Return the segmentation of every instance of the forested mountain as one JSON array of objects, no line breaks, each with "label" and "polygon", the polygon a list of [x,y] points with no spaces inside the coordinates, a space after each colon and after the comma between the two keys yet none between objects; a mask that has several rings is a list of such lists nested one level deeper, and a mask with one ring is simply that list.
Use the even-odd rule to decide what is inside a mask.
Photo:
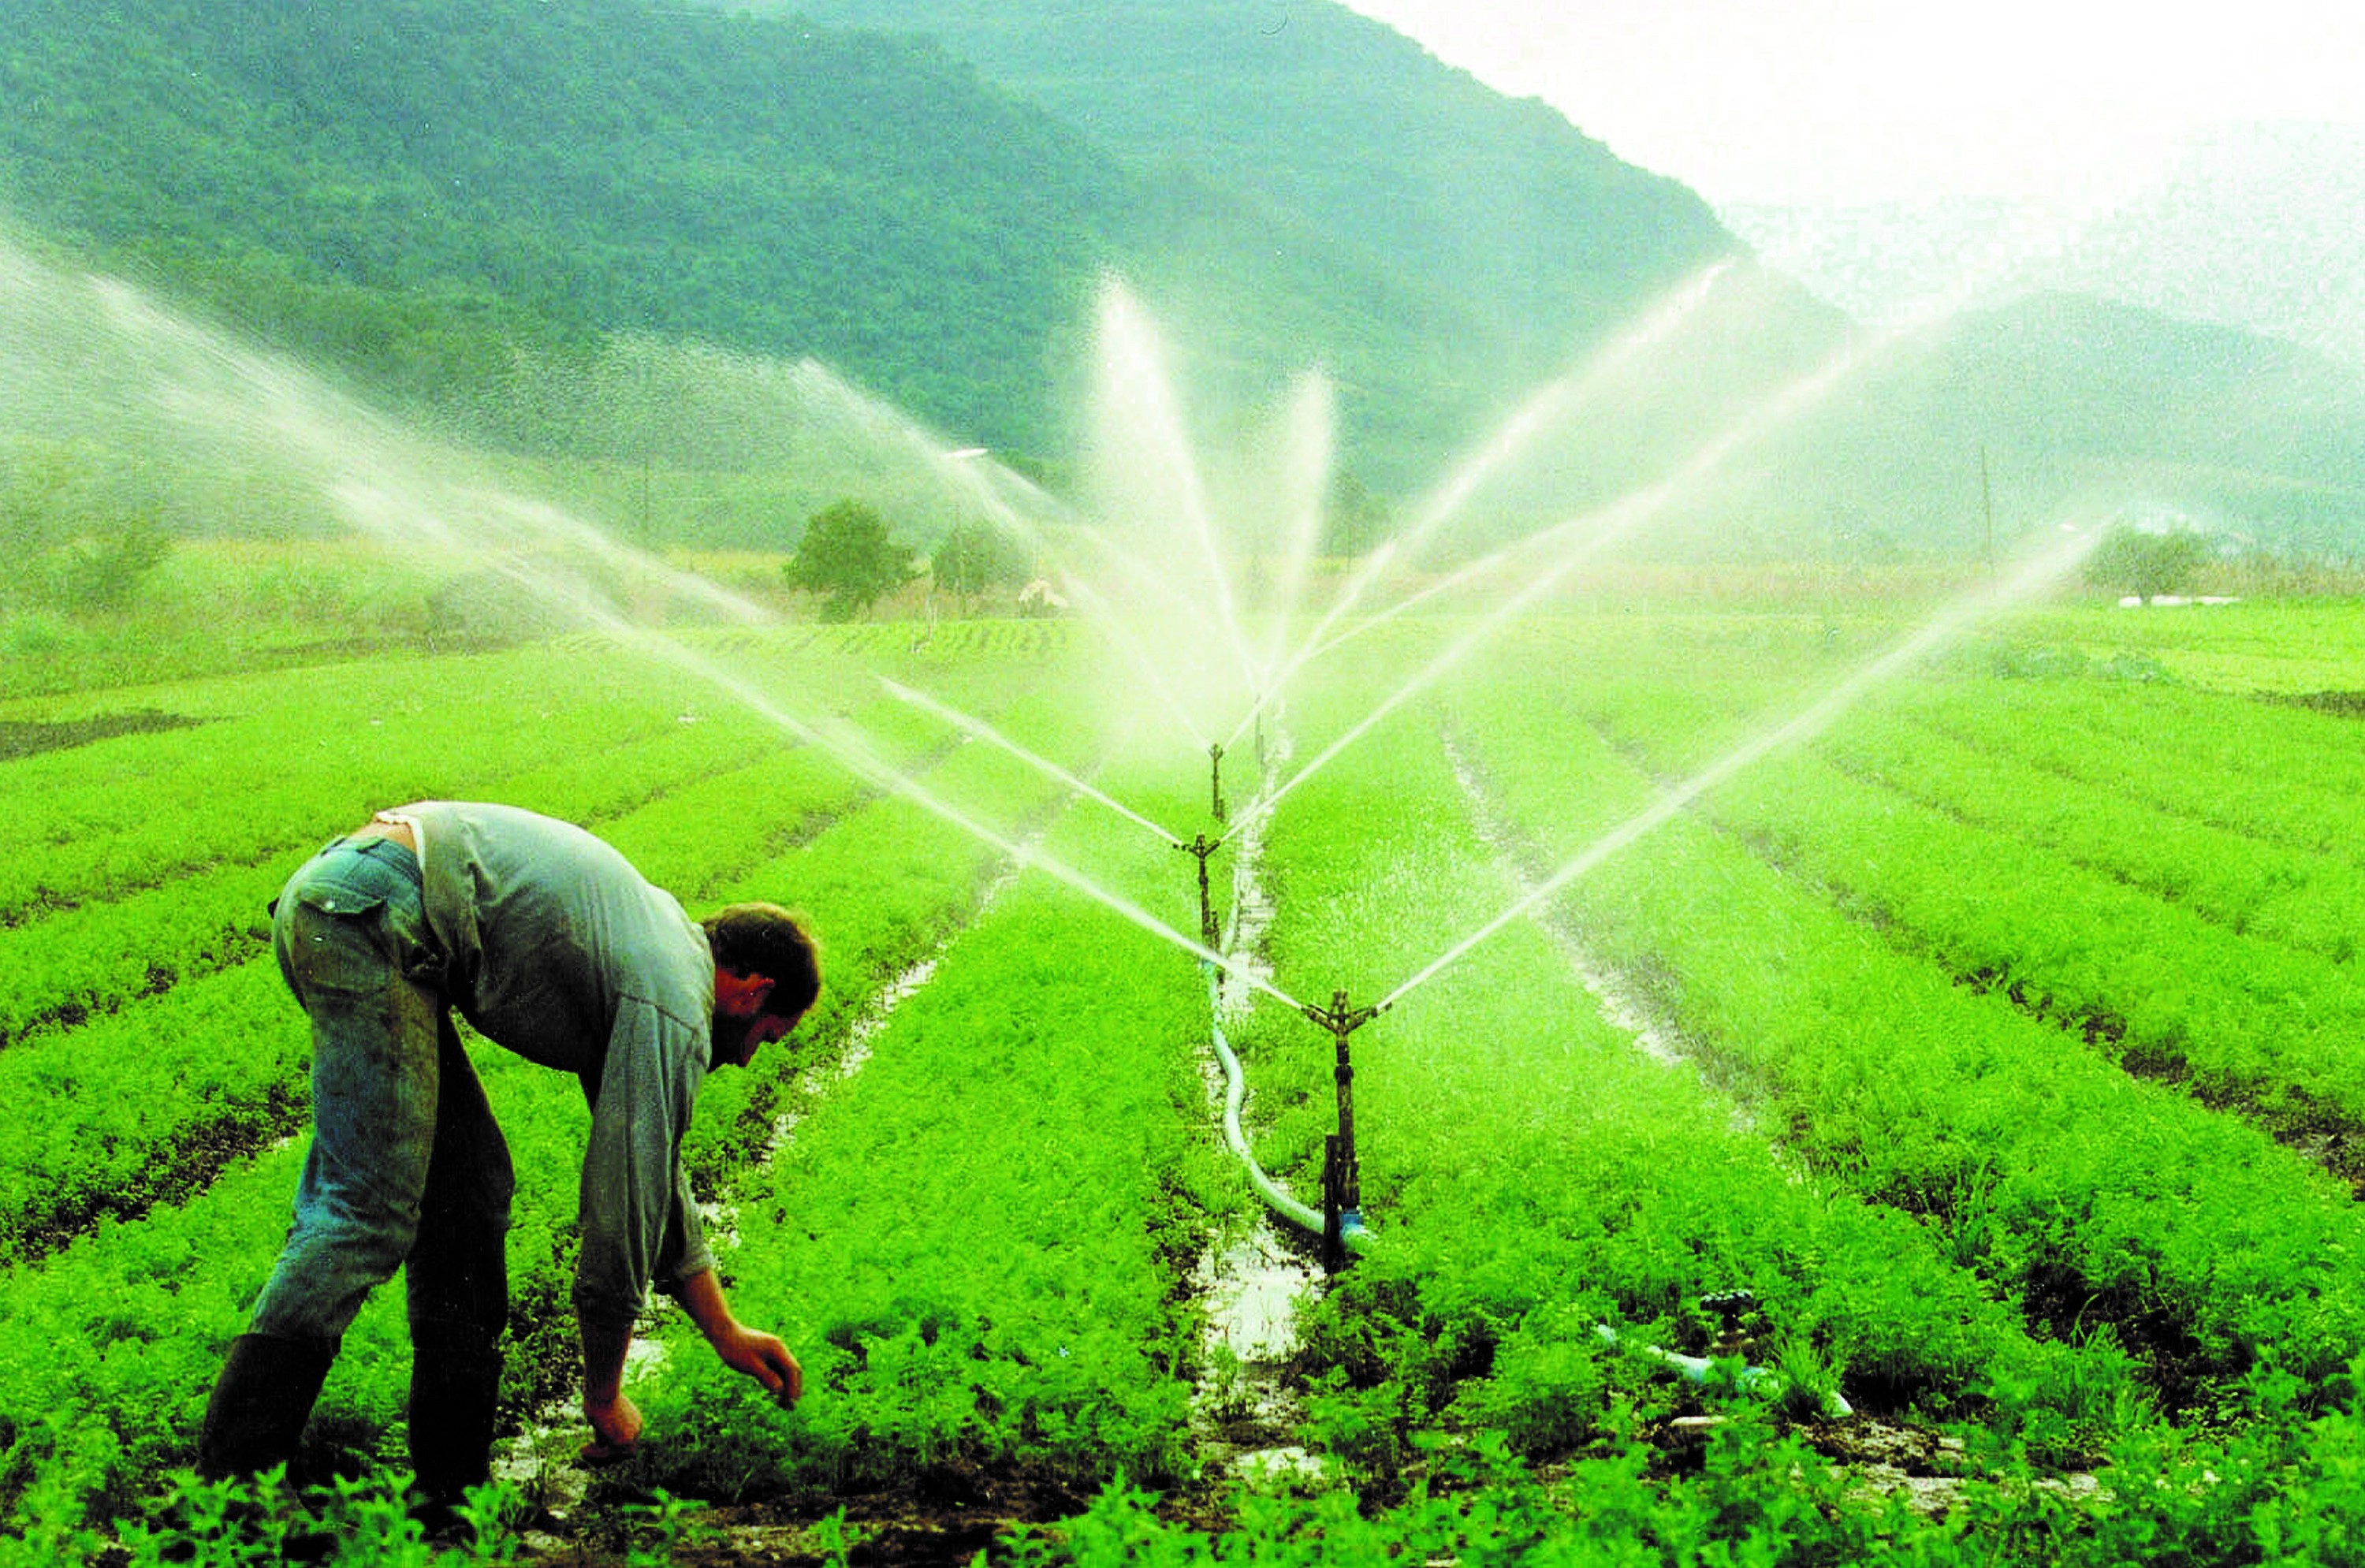
[{"label": "forested mountain", "polygon": [[265,0],[147,0],[133,8],[11,0],[0,72],[0,193],[22,222],[150,264],[280,342],[354,364],[410,392],[495,373],[505,332],[553,341],[624,328],[825,359],[945,421],[1018,441],[1042,439],[1045,350],[1121,226],[1126,183],[1074,132],[1038,109],[981,87],[969,69],[912,40],[647,8],[620,0],[375,0],[366,6]]},{"label": "forested mountain", "polygon": [[[1202,81],[1228,130],[1194,142],[1173,121],[1201,111],[1156,82],[1091,110],[1088,83],[1055,101],[993,81],[925,39],[613,0],[382,0],[364,6],[271,0],[150,0],[136,8],[9,0],[0,76],[0,200],[17,221],[118,264],[139,263],[277,342],[354,368],[405,396],[495,405],[512,342],[556,346],[623,329],[824,362],[953,434],[1044,457],[1068,442],[1067,403],[1102,269],[1123,270],[1202,348],[1205,373],[1251,397],[1313,364],[1332,371],[1366,470],[1400,482],[1427,473],[1538,367],[1597,334],[1616,311],[1731,242],[1687,192],[1624,169],[1538,106],[1508,106],[1351,13],[1307,17],[1285,82],[1261,77],[1234,47],[1238,7],[1139,7],[1169,50],[1219,45]],[[1403,102],[1393,135],[1373,134],[1358,106]],[[1257,99],[1300,100],[1297,121],[1236,114]],[[1258,151],[1297,144],[1295,174]],[[1306,105],[1333,122],[1309,141]]]},{"label": "forested mountain", "polygon": [[1047,0],[709,0],[739,10],[802,13],[821,21],[923,34],[1144,168],[1199,170],[1274,214],[1289,214],[1418,301],[1437,330],[1483,333],[1497,364],[1540,376],[1653,291],[1736,247],[1703,201],[1684,185],[1622,162],[1541,102],[1507,99],[1385,26],[1328,0],[1111,0],[1085,7]]}]

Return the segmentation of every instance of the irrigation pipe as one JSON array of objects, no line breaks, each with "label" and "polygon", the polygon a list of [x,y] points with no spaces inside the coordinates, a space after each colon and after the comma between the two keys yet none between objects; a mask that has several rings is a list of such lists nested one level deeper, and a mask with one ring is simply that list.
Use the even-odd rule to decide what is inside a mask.
[{"label": "irrigation pipe", "polygon": [[[1245,1082],[1240,1062],[1226,1038],[1220,1022],[1220,972],[1209,965],[1210,1038],[1227,1078],[1223,1123],[1226,1143],[1246,1170],[1252,1186],[1277,1214],[1318,1237],[1325,1231],[1325,1215],[1283,1191],[1260,1165],[1247,1145],[1239,1119],[1245,1095]],[[1342,1241],[1350,1252],[1362,1253],[1368,1245],[1371,1232],[1358,1221],[1342,1226]]]}]

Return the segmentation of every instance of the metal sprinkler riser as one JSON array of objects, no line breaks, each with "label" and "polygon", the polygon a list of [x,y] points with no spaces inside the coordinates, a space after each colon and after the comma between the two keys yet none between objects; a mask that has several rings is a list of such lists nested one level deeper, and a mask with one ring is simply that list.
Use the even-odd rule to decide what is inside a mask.
[{"label": "metal sprinkler riser", "polygon": [[1205,833],[1201,833],[1189,844],[1175,842],[1173,846],[1179,850],[1195,855],[1197,858],[1197,876],[1203,946],[1212,952],[1219,949],[1221,933],[1213,911],[1208,867],[1208,857],[1223,845],[1223,840],[1209,841]]},{"label": "metal sprinkler riser", "polygon": [[1339,1113],[1339,1131],[1326,1137],[1324,1175],[1324,1255],[1326,1267],[1336,1272],[1349,1259],[1348,1234],[1363,1229],[1360,1203],[1360,1161],[1356,1151],[1352,1092],[1353,1072],[1348,1042],[1353,1031],[1380,1014],[1382,1006],[1350,1007],[1346,991],[1339,989],[1328,1009],[1303,1004],[1304,1015],[1333,1034],[1337,1052],[1334,1070]]}]

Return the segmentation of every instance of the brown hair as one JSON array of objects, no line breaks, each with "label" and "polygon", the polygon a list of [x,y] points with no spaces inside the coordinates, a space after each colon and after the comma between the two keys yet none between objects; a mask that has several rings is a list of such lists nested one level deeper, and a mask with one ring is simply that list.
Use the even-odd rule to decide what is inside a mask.
[{"label": "brown hair", "polygon": [[773,990],[764,1007],[767,1014],[794,1018],[809,1009],[819,993],[821,980],[818,949],[802,916],[769,902],[751,902],[727,905],[702,920],[717,965],[739,976],[759,976],[773,980]]}]

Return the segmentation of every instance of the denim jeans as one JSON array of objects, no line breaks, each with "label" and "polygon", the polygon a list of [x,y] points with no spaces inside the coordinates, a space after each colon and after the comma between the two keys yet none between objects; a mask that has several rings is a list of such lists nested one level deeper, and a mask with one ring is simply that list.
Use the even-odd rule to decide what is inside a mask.
[{"label": "denim jeans", "polygon": [[443,990],[443,960],[425,919],[420,865],[406,846],[380,837],[335,840],[294,874],[275,908],[275,946],[283,975],[311,1022],[314,1133],[286,1244],[252,1312],[250,1332],[335,1345],[372,1290],[403,1268],[414,1346],[492,1344],[506,1320],[506,1248],[513,1176],[507,1148],[452,1023]]}]

